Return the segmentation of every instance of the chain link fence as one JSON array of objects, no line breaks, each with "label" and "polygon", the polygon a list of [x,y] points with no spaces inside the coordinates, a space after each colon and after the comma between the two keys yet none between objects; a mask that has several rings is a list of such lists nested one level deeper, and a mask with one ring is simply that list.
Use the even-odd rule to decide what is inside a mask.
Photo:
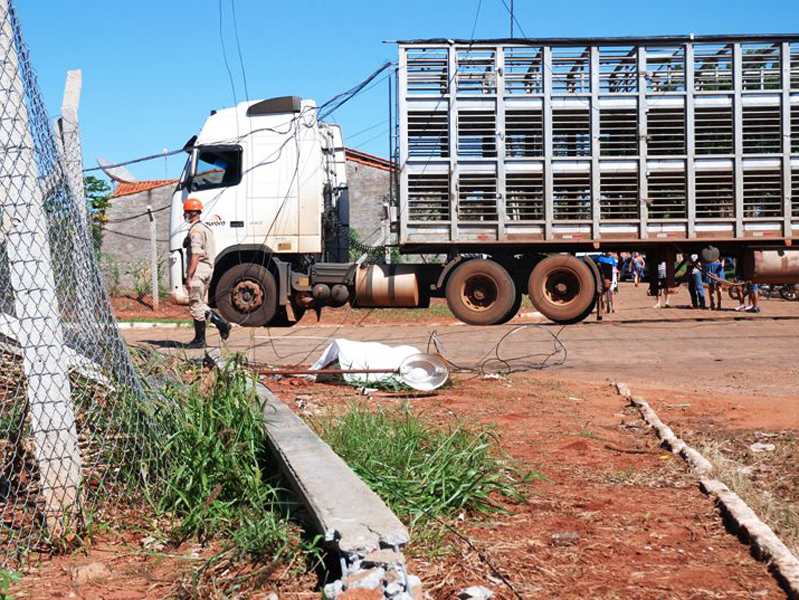
[{"label": "chain link fence", "polygon": [[0,0],[0,148],[0,565],[9,564],[81,527],[88,516],[103,510],[104,498],[151,484],[157,476],[159,460],[153,423],[155,394],[148,394],[122,339],[95,259],[83,189],[82,163],[77,123],[77,104],[70,106],[65,95],[65,109],[55,128],[48,118],[12,1]]}]

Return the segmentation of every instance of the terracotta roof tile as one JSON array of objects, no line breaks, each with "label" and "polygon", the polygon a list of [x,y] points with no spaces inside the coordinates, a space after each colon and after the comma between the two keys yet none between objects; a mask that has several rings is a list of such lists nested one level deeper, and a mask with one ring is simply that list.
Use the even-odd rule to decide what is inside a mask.
[{"label": "terracotta roof tile", "polygon": [[113,198],[116,198],[155,189],[176,184],[178,180],[174,179],[168,180],[155,180],[127,183],[117,183],[114,189]]},{"label": "terracotta roof tile", "polygon": [[388,160],[373,155],[349,148],[344,147],[346,160],[348,160],[373,167],[382,170],[391,171],[395,169],[394,163]]}]

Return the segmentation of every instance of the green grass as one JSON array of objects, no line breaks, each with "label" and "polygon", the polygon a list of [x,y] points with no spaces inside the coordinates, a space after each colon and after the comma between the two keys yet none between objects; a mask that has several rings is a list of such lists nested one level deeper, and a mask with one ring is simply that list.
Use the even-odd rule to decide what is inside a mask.
[{"label": "green grass", "polygon": [[0,600],[10,600],[11,596],[5,593],[10,589],[11,584],[17,581],[20,577],[19,573],[1,568],[0,569]]},{"label": "green grass", "polygon": [[164,481],[153,501],[157,521],[170,520],[170,525],[158,533],[176,545],[192,537],[205,544],[213,540],[221,542],[222,549],[214,556],[198,563],[175,591],[177,597],[225,597],[248,593],[271,578],[276,571],[297,572],[315,568],[320,562],[319,540],[304,538],[300,527],[289,519],[286,499],[275,472],[270,471],[266,433],[252,375],[235,369],[216,375],[206,373],[196,366],[194,383],[189,385],[176,382],[165,391],[173,406],[160,420],[167,466],[163,475]]},{"label": "green grass", "polygon": [[416,544],[435,546],[441,535],[441,523],[458,516],[482,516],[504,511],[500,500],[525,501],[525,484],[541,476],[521,468],[500,449],[493,434],[485,429],[474,428],[458,423],[445,427],[438,426],[414,414],[409,407],[373,410],[362,404],[352,404],[344,416],[326,415],[311,422],[318,433],[387,504],[409,528]]},{"label": "green grass", "polygon": [[268,452],[267,437],[261,414],[261,408],[250,376],[240,371],[230,371],[212,379],[209,390],[203,392],[200,381],[186,391],[180,388],[174,396],[175,406],[164,421],[164,452],[169,457],[164,491],[156,505],[159,514],[175,516],[178,520],[171,536],[177,540],[196,537],[203,541],[213,538],[227,538],[234,542],[238,555],[256,559],[280,560],[291,557],[303,548],[297,532],[281,515],[282,503],[275,476],[266,469]]},{"label": "green grass", "polygon": [[582,429],[576,432],[576,435],[592,439],[598,439],[596,440],[602,439],[594,431],[590,429],[590,423],[587,422],[583,425]]}]

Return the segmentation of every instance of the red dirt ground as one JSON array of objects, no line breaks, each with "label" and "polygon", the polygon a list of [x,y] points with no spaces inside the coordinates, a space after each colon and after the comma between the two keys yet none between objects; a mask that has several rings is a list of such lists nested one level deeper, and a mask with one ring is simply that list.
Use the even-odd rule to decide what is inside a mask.
[{"label": "red dirt ground", "polygon": [[[441,422],[454,418],[494,425],[502,447],[531,470],[539,470],[548,480],[531,483],[527,504],[506,505],[511,513],[494,519],[462,522],[457,526],[478,551],[452,536],[455,553],[432,561],[409,551],[410,570],[422,577],[429,598],[450,599],[453,592],[469,585],[483,584],[496,592],[498,598],[516,597],[491,571],[485,556],[523,598],[781,598],[785,597],[765,566],[751,557],[747,547],[726,531],[711,501],[700,492],[681,460],[660,449],[654,436],[609,385],[567,381],[554,373],[521,374],[498,380],[459,375],[452,386],[433,396],[412,398],[380,392],[365,400],[374,405],[397,405],[408,400],[415,409]],[[147,557],[140,548],[140,534],[122,534],[121,539],[102,534],[87,553],[48,559],[14,587],[19,597],[40,599],[61,597],[123,599],[170,597],[193,549],[190,543],[163,556]],[[300,413],[342,407],[358,397],[349,387],[309,383],[298,378],[269,382],[275,393]],[[266,586],[259,599],[275,589],[283,599],[318,597],[313,576]],[[112,573],[102,581],[79,585],[72,579],[71,568],[101,560]],[[576,532],[580,538],[572,545],[555,545],[552,534]],[[304,408],[300,410],[294,399],[301,394]]]},{"label": "red dirt ground", "polygon": [[131,296],[111,296],[111,302],[117,319],[121,321],[128,320],[173,320],[177,319],[186,320],[191,320],[188,311],[188,307],[177,305],[165,300],[159,303],[159,310],[155,312],[152,308],[152,304],[151,297],[147,296],[141,299],[138,299]]},{"label": "red dirt ground", "polygon": [[[468,585],[485,584],[501,598],[515,597],[478,554],[486,555],[523,598],[781,598],[785,596],[764,566],[750,557],[748,547],[726,532],[711,500],[703,495],[679,458],[659,449],[656,438],[609,385],[566,382],[556,375],[516,375],[506,380],[456,379],[454,386],[434,397],[410,399],[414,408],[443,422],[450,417],[495,424],[504,450],[532,470],[539,470],[548,479],[531,484],[529,504],[508,507],[513,513],[493,521],[461,523],[460,529],[480,552],[455,539],[456,553],[435,562],[416,556],[410,560],[411,571],[421,576],[431,598],[451,598],[453,592]],[[342,405],[355,397],[346,389],[287,380],[270,384],[278,395],[292,405],[292,397],[302,393],[307,410]],[[564,546],[553,544],[553,533],[579,533],[578,543]],[[378,394],[371,402],[390,405],[403,401]]]},{"label": "red dirt ground", "polygon": [[[748,547],[726,532],[711,500],[703,495],[681,461],[660,449],[654,436],[609,385],[611,379],[622,378],[676,431],[700,431],[709,424],[731,430],[799,430],[798,392],[799,370],[789,359],[798,326],[799,303],[763,302],[763,315],[745,315],[728,310],[718,314],[680,309],[655,312],[642,289],[623,288],[619,312],[602,322],[573,326],[562,336],[569,349],[569,361],[558,370],[516,375],[503,379],[478,379],[456,374],[454,385],[431,397],[409,399],[413,407],[440,421],[453,417],[495,425],[503,448],[529,468],[540,471],[548,480],[531,483],[529,503],[509,506],[510,514],[493,520],[460,522],[459,529],[478,551],[453,537],[454,555],[430,561],[410,550],[410,570],[423,578],[428,598],[449,600],[454,590],[479,583],[495,591],[497,598],[516,598],[479,555],[489,559],[523,598],[663,598],[785,598],[765,566],[750,556]],[[39,599],[55,597],[100,598],[166,598],[187,559],[144,557],[136,535],[125,542],[103,533],[87,554],[50,558],[15,586],[18,596]],[[431,324],[452,323],[443,306],[430,311],[376,311],[365,318],[375,327],[344,327],[336,335],[398,341],[414,333],[423,344]],[[310,396],[303,411],[339,407],[358,397],[350,388],[287,379],[268,383],[279,396],[297,411],[296,396]],[[466,365],[501,333],[487,328],[441,327],[450,352]],[[112,576],[104,582],[77,586],[65,569],[99,560],[110,566]],[[296,351],[320,342],[300,338],[311,333],[327,339],[331,324],[342,323],[344,308],[330,315],[327,328],[313,329],[314,315],[306,315],[293,348],[286,339],[282,346]],[[262,596],[276,589],[282,599],[320,597],[312,577],[264,588]],[[149,309],[115,299],[119,318],[150,318]],[[129,342],[159,337],[187,339],[191,332],[126,332]],[[380,392],[367,400],[373,404],[396,405],[407,399]],[[553,533],[579,533],[574,545],[553,545]],[[253,343],[246,331],[230,336],[242,349]],[[255,360],[276,362],[264,341]],[[186,307],[169,307],[166,318],[186,318]],[[346,322],[355,324],[365,311],[356,311]],[[687,296],[683,289],[674,303],[685,304]],[[405,322],[417,325],[400,329],[389,326]],[[172,554],[189,554],[188,546]]]}]

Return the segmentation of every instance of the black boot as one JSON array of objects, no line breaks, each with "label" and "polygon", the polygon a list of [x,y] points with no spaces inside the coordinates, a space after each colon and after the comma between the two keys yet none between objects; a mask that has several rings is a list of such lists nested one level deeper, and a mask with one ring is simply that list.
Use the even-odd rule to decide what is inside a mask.
[{"label": "black boot", "polygon": [[195,334],[193,339],[184,345],[184,348],[193,349],[204,348],[206,344],[205,334],[206,326],[206,321],[193,320]]},{"label": "black boot", "polygon": [[216,326],[219,331],[221,339],[226,340],[229,336],[231,329],[231,325],[222,319],[219,315],[212,311],[209,311],[208,315],[211,322]]}]

